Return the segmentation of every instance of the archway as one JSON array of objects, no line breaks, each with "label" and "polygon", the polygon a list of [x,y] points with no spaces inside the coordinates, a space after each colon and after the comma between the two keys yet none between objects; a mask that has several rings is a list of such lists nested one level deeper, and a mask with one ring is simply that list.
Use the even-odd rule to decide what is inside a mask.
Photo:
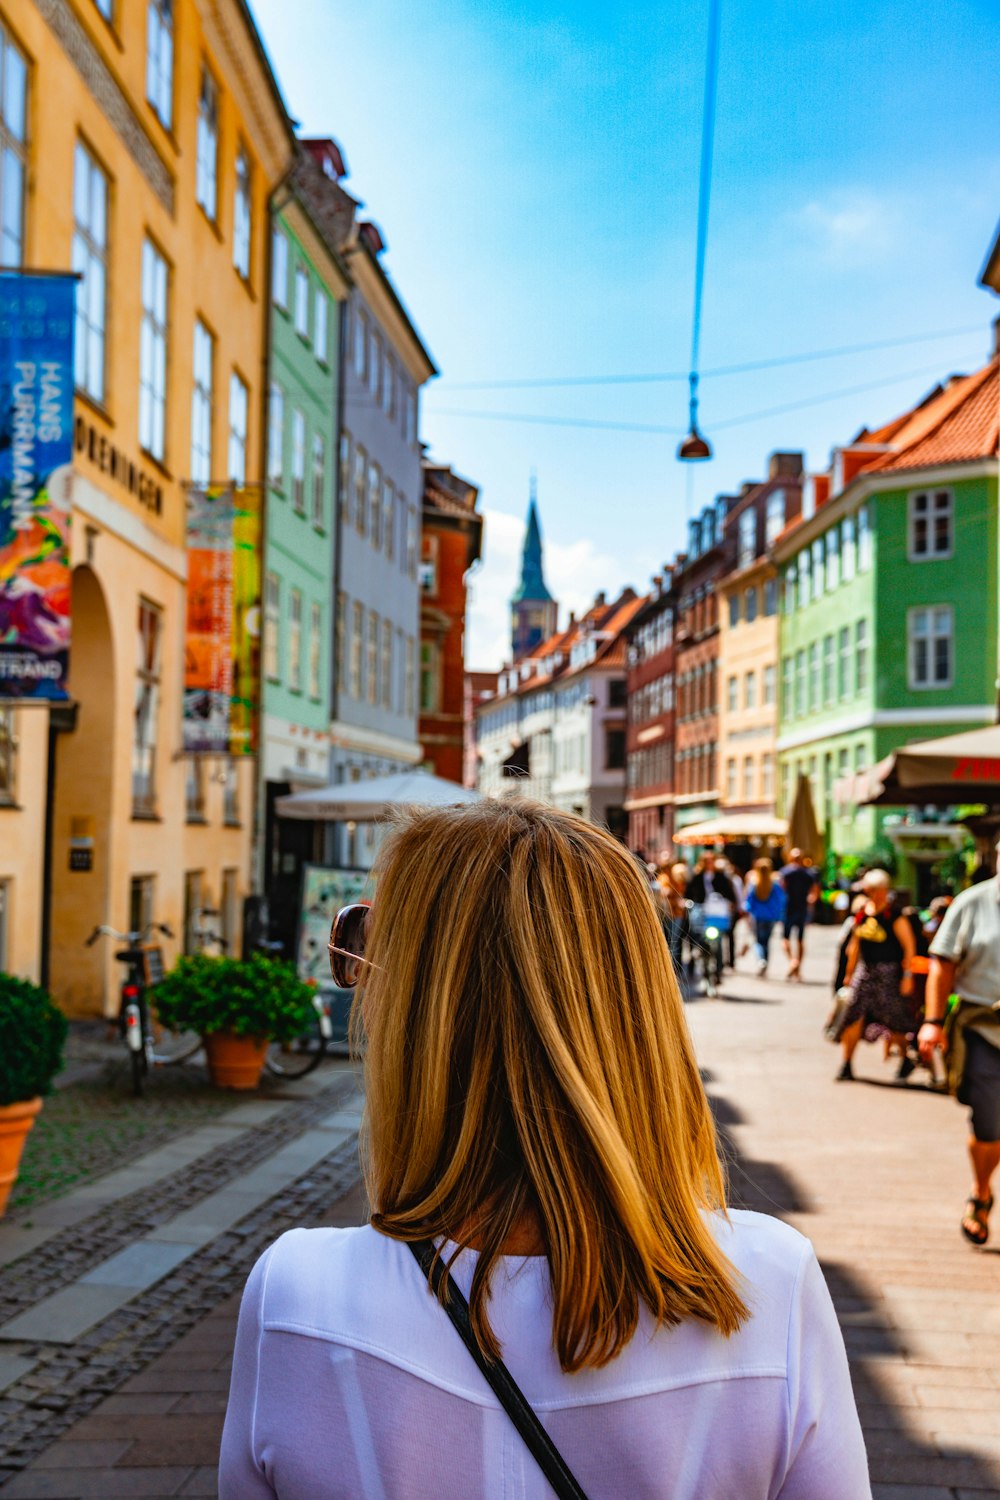
[{"label": "archway", "polygon": [[76,566],[72,580],[72,640],[68,681],[76,709],[75,727],[56,736],[50,899],[49,983],[54,998],[67,1015],[103,1015],[106,991],[112,971],[111,945],[103,942],[87,949],[84,941],[95,926],[108,920],[112,858],[112,804],[115,751],[115,703],[117,686],[110,616],[102,584],[90,565]]}]

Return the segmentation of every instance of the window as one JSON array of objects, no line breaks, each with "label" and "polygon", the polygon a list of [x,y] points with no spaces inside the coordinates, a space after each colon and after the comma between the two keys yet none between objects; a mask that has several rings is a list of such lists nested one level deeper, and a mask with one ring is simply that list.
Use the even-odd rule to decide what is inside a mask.
[{"label": "window", "polygon": [[777,612],[777,579],[770,578],[765,581],[763,588],[763,612],[766,617],[773,617]]},{"label": "window", "polygon": [[796,713],[799,717],[804,716],[807,710],[807,702],[806,657],[804,649],[796,651],[795,662],[795,695]]},{"label": "window", "polygon": [[836,643],[833,633],[825,635],[823,643],[823,704],[830,704],[834,701],[835,689]]},{"label": "window", "polygon": [[852,515],[843,520],[841,530],[841,577],[844,582],[849,582],[854,578],[856,566],[855,529],[855,520]]},{"label": "window", "polygon": [[0,21],[0,266],[17,268],[22,265],[24,244],[25,184],[27,156],[27,63]]},{"label": "window", "polygon": [[368,618],[366,661],[367,702],[375,706],[379,700],[378,670],[379,664],[378,648],[379,642],[379,616],[373,611],[369,611]]},{"label": "window", "polygon": [[842,701],[850,696],[851,639],[849,626],[840,627],[838,638],[838,681],[837,688],[838,696]]},{"label": "window", "polygon": [[419,570],[419,585],[421,593],[432,596],[438,592],[438,561],[439,555],[438,540],[436,536],[425,535],[423,539],[423,553]]},{"label": "window", "polygon": [[239,927],[239,871],[234,868],[228,868],[221,871],[220,912],[220,935],[225,945],[224,951],[235,954]]},{"label": "window", "polygon": [[738,545],[738,564],[740,568],[748,566],[754,560],[756,553],[756,511],[751,507],[742,514],[739,520]]},{"label": "window", "polygon": [[947,490],[913,492],[908,498],[909,561],[919,561],[946,558],[952,556],[953,495]]},{"label": "window", "polygon": [[113,18],[113,0],[94,0],[99,11],[105,19],[111,22]]},{"label": "window", "polygon": [[794,658],[789,655],[782,658],[782,704],[781,709],[783,717],[790,718],[794,716],[795,710],[793,686],[794,688]]},{"label": "window", "polygon": [[953,635],[953,612],[951,606],[916,607],[908,611],[909,659],[909,686],[913,689],[949,687],[952,681]]},{"label": "window", "polygon": [[302,594],[298,588],[291,588],[289,600],[289,633],[288,638],[289,688],[295,692],[301,692],[302,686]]},{"label": "window", "polygon": [[756,587],[751,587],[746,590],[745,597],[745,616],[747,623],[751,623],[756,620],[758,612],[758,591]]},{"label": "window", "polygon": [[148,238],[143,243],[141,277],[142,317],[140,339],[139,445],[161,463],[165,456],[166,349],[167,331],[168,272],[167,263]]},{"label": "window", "polygon": [[283,388],[276,381],[272,381],[269,390],[268,425],[268,477],[271,484],[278,489],[282,489],[284,482],[284,422],[285,400]]},{"label": "window", "polygon": [[810,644],[808,653],[809,665],[809,682],[808,705],[809,711],[814,711],[820,706],[820,649],[818,641],[814,641]]},{"label": "window", "polygon": [[74,169],[74,229],[72,245],[72,267],[82,277],[76,291],[75,382],[77,387],[98,402],[103,402],[105,395],[105,352],[108,240],[108,182],[104,173],[81,142],[76,143]]},{"label": "window", "polygon": [[249,395],[247,385],[237,373],[232,372],[230,384],[228,464],[229,477],[238,485],[244,485],[246,478],[246,463]]},{"label": "window", "polygon": [[205,823],[205,787],[204,762],[200,757],[192,755],[186,759],[185,810],[187,823]]},{"label": "window", "polygon": [[156,783],[155,779],[160,689],[162,618],[159,608],[144,600],[140,600],[138,613],[137,654],[132,769],[132,816],[156,816]]},{"label": "window", "polygon": [[774,799],[774,758],[772,752],[765,752],[761,759],[761,795],[763,800],[769,802]]},{"label": "window", "polygon": [[390,560],[394,559],[395,545],[395,498],[392,484],[388,478],[384,478],[382,496],[382,520],[386,557]]},{"label": "window", "polygon": [[343,687],[345,680],[346,641],[348,628],[346,595],[341,590],[337,597],[336,631],[335,636],[335,681],[338,691]]},{"label": "window", "polygon": [[367,455],[364,449],[359,445],[355,451],[354,476],[354,516],[356,529],[361,536],[366,535],[366,495],[367,473]]},{"label": "window", "polygon": [[212,431],[213,395],[214,338],[200,319],[196,319],[194,330],[191,451],[190,472],[193,484],[207,487],[212,477]]},{"label": "window", "polygon": [[288,306],[288,242],[284,233],[275,227],[272,238],[271,296],[276,306],[286,311]]},{"label": "window", "polygon": [[356,375],[362,380],[366,380],[368,365],[368,319],[365,313],[359,310],[354,320],[354,359]]},{"label": "window", "polygon": [[396,378],[395,363],[391,356],[386,352],[383,362],[382,373],[382,380],[381,403],[385,412],[391,417],[395,416],[396,394]]},{"label": "window", "polygon": [[234,266],[244,279],[248,279],[250,272],[252,209],[250,161],[242,145],[237,153],[235,167],[234,219],[233,242]]},{"label": "window", "polygon": [[297,264],[295,271],[295,285],[294,324],[296,332],[304,339],[308,340],[309,334],[309,309],[310,293],[308,272],[302,264]]},{"label": "window", "polygon": [[757,690],[757,684],[755,671],[746,672],[744,686],[744,705],[746,709],[752,709],[756,707]]},{"label": "window", "polygon": [[129,884],[129,929],[137,931],[145,931],[153,921],[154,915],[155,877],[150,875],[131,876]]},{"label": "window", "polygon": [[[627,706],[627,683],[625,678],[612,678],[609,683],[608,707],[614,709],[621,709]],[[653,684],[654,688],[664,688],[669,685],[666,679],[660,679],[659,683]],[[661,711],[659,701],[656,701],[654,716]]]},{"label": "window", "polygon": [[812,542],[813,599],[818,599],[823,595],[825,584],[825,537],[818,537]]},{"label": "window", "polygon": [[439,654],[437,646],[430,642],[421,642],[420,651],[420,712],[426,714],[436,713],[439,709]]},{"label": "window", "polygon": [[856,622],[855,629],[855,692],[860,693],[866,690],[868,685],[868,657],[867,620],[861,619]]},{"label": "window", "polygon": [[786,502],[784,490],[775,490],[768,498],[766,511],[765,534],[765,545],[768,549],[773,545],[784,528],[786,519]]},{"label": "window", "polygon": [[201,206],[210,220],[215,221],[217,212],[218,105],[218,91],[214,80],[207,67],[202,66],[199,98],[196,143],[196,200]]},{"label": "window", "polygon": [[734,674],[728,678],[727,685],[727,707],[729,712],[732,713],[736,711],[738,706],[738,679]]},{"label": "window", "polygon": [[869,510],[867,505],[862,505],[857,514],[857,568],[859,572],[865,571],[870,567],[872,555]]},{"label": "window", "polygon": [[0,805],[9,804],[15,802],[16,786],[15,775],[16,751],[15,723],[13,710],[6,708],[0,708]]},{"label": "window", "polygon": [[412,716],[414,712],[414,673],[415,647],[413,637],[407,635],[405,646],[405,695],[404,700],[405,704],[404,711],[407,716]]},{"label": "window", "polygon": [[147,99],[165,127],[170,130],[172,122],[173,36],[173,0],[149,0],[147,15],[147,44],[146,85]]},{"label": "window", "polygon": [[729,622],[730,628],[735,627],[740,621],[740,596],[736,593],[732,593],[729,598]]},{"label": "window", "polygon": [[265,676],[275,682],[280,681],[280,580],[275,573],[269,571],[266,576],[265,585],[265,606],[263,651]]},{"label": "window", "polygon": [[866,752],[866,747],[864,742],[859,742],[855,745],[854,752],[854,767],[855,775],[865,769],[867,761]]},{"label": "window", "polygon": [[784,579],[784,608],[786,616],[795,612],[797,599],[797,566],[793,563],[785,570]]},{"label": "window", "polygon": [[745,757],[743,763],[743,797],[745,801],[753,801],[755,788],[755,770],[753,757]]},{"label": "window", "polygon": [[840,533],[838,527],[833,527],[826,535],[826,590],[831,591],[837,588],[840,582]]},{"label": "window", "polygon": [[325,520],[325,486],[326,444],[322,436],[317,432],[313,437],[312,448],[312,522],[318,528],[322,528]]},{"label": "window", "polygon": [[202,940],[199,930],[204,916],[203,871],[190,871],[185,873],[184,884],[183,952],[188,956],[200,951]]},{"label": "window", "polygon": [[762,701],[764,706],[774,706],[776,699],[776,667],[773,663],[762,667]]},{"label": "window", "polygon": [[381,336],[374,332],[371,339],[371,356],[369,374],[371,391],[378,401],[381,384],[383,346]]},{"label": "window", "polygon": [[377,549],[381,544],[380,517],[379,517],[381,497],[381,470],[376,463],[370,461],[368,469],[368,530],[371,541]]},{"label": "window", "polygon": [[339,445],[339,463],[337,504],[346,509],[349,505],[350,497],[351,463],[351,438],[349,433],[342,432]]},{"label": "window", "polygon": [[737,796],[737,763],[734,757],[727,760],[726,773],[726,796],[728,801],[735,801]]},{"label": "window", "polygon": [[393,656],[392,654],[393,628],[391,622],[383,619],[382,632],[382,669],[381,673],[382,699],[382,706],[388,710],[392,707]]},{"label": "window", "polygon": [[626,737],[625,730],[620,727],[607,727],[606,732],[606,745],[605,770],[624,770],[626,763]]},{"label": "window", "polygon": [[364,623],[364,614],[362,605],[356,601],[352,607],[352,626],[350,644],[350,693],[356,699],[360,699],[362,688],[362,662]]},{"label": "window", "polygon": [[234,759],[228,758],[225,763],[223,793],[223,822],[226,827],[240,827],[239,791],[239,775],[237,763]]},{"label": "window", "polygon": [[306,438],[306,422],[304,414],[297,408],[293,408],[292,417],[292,493],[294,507],[299,514],[305,515]]},{"label": "window", "polygon": [[328,299],[326,293],[318,286],[315,291],[314,304],[314,326],[313,343],[317,359],[325,364],[329,364],[328,335]]},{"label": "window", "polygon": [[799,576],[799,591],[798,598],[800,607],[806,607],[812,600],[812,564],[810,551],[807,547],[799,556],[798,562]]},{"label": "window", "polygon": [[409,577],[416,579],[417,543],[417,519],[415,509],[408,505],[406,513],[406,570]]}]

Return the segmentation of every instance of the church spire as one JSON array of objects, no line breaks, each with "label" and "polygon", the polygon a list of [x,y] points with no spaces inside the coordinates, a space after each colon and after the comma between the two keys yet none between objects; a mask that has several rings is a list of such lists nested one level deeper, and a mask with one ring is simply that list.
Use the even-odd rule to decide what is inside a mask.
[{"label": "church spire", "polygon": [[545,582],[541,530],[538,516],[536,475],[532,470],[526,530],[523,546],[520,579],[512,598],[512,653],[515,661],[529,653],[556,629],[558,607]]}]

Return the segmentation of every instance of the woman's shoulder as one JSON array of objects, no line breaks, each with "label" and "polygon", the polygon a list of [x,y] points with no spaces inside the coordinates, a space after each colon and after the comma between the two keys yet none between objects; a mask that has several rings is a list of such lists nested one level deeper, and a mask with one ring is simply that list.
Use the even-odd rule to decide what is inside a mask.
[{"label": "woman's shoulder", "polygon": [[810,1241],[793,1227],[772,1216],[751,1211],[731,1208],[726,1215],[719,1213],[712,1215],[712,1227],[721,1248],[740,1272],[752,1281],[759,1281],[763,1272],[770,1279],[782,1279],[795,1274],[804,1259],[813,1253]]},{"label": "woman's shoulder", "polygon": [[352,1228],[293,1229],[280,1236],[265,1252],[254,1271],[261,1280],[260,1297],[263,1326],[321,1333],[334,1331],[341,1314],[364,1288],[389,1283],[400,1277],[402,1255],[411,1260],[404,1247],[366,1225]]}]

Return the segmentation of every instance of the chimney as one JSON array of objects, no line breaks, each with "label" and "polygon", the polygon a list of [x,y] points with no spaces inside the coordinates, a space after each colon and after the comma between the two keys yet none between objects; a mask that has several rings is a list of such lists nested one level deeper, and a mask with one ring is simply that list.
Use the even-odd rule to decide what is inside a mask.
[{"label": "chimney", "polygon": [[781,478],[796,478],[802,476],[804,465],[804,455],[800,452],[784,452],[776,451],[771,454],[769,459],[768,476],[770,480]]},{"label": "chimney", "polygon": [[572,629],[577,624],[575,611],[571,610],[569,614],[567,629]]},{"label": "chimney", "polygon": [[992,325],[993,335],[993,341],[991,359],[1000,355],[1000,314],[993,321]]},{"label": "chimney", "polygon": [[606,604],[606,595],[604,591],[599,591],[595,596],[594,603],[595,607],[604,607]]}]

